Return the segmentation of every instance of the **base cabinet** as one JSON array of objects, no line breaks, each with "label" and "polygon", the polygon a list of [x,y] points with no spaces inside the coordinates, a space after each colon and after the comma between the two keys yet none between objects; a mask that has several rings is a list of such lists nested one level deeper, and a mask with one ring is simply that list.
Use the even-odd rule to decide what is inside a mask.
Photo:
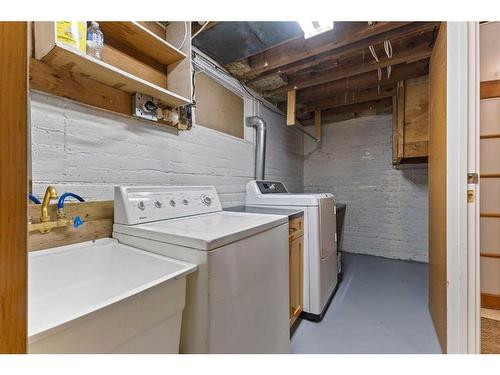
[{"label": "base cabinet", "polygon": [[302,311],[303,307],[303,227],[303,217],[290,220],[289,229],[289,320],[290,328],[294,323]]}]

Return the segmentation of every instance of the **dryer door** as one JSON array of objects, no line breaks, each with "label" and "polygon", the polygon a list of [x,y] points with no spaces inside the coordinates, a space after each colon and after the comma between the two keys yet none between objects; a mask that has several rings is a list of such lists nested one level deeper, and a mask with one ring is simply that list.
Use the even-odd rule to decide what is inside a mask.
[{"label": "dryer door", "polygon": [[331,197],[327,198],[320,199],[319,207],[320,211],[320,236],[321,258],[322,259],[328,258],[334,252],[336,252],[335,234],[336,230],[335,199]]}]

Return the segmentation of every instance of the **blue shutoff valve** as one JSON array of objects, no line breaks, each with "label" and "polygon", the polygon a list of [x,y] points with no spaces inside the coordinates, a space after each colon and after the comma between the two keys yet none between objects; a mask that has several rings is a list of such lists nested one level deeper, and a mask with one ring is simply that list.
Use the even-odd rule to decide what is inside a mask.
[{"label": "blue shutoff valve", "polygon": [[75,216],[73,223],[73,227],[76,228],[77,228],[82,225],[84,224],[84,222],[81,218],[80,216]]}]

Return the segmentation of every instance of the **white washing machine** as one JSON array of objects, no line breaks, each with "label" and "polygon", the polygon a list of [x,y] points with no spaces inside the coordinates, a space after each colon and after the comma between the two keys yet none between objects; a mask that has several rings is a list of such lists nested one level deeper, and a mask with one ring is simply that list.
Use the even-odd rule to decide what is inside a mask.
[{"label": "white washing machine", "polygon": [[338,279],[337,237],[336,232],[336,209],[334,196],[330,193],[312,194],[314,193],[296,194],[289,193],[284,184],[280,182],[259,180],[249,182],[246,187],[246,206],[254,206],[284,208],[301,208],[304,212],[304,257],[303,310],[302,317],[315,321],[320,321],[323,317],[337,287]]},{"label": "white washing machine", "polygon": [[119,242],[162,255],[198,264],[198,272],[188,276],[186,302],[182,323],[180,351],[186,353],[289,353],[288,301],[288,219],[283,216],[229,212],[223,211],[215,188],[191,186],[165,186],[161,187],[115,187],[115,223],[113,227],[113,235]]}]

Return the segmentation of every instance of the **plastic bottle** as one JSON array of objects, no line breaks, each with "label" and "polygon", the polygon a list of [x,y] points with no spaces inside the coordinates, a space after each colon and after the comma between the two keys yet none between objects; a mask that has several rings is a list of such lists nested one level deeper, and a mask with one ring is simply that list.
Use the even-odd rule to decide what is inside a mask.
[{"label": "plastic bottle", "polygon": [[104,42],[104,38],[102,33],[97,22],[92,21],[90,26],[87,30],[87,36],[86,47],[87,45],[86,51],[87,55],[91,56],[97,59],[101,60],[101,54],[103,47]]}]

